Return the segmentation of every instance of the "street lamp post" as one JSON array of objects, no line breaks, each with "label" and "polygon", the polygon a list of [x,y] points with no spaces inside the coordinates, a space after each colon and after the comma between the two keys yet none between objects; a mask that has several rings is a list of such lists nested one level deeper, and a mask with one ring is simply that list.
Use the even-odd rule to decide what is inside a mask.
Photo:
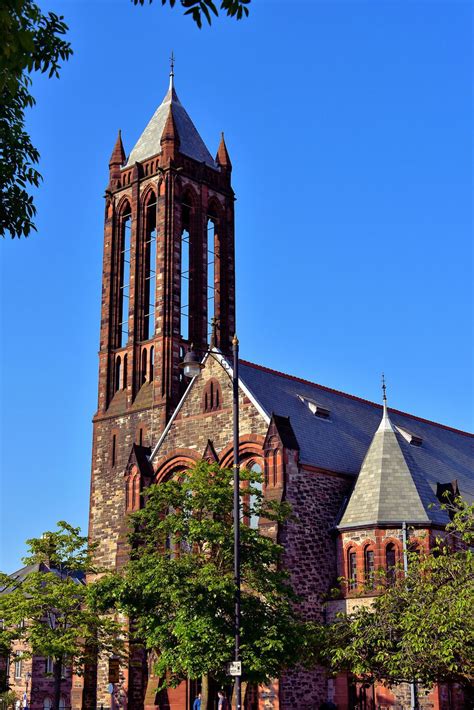
[{"label": "street lamp post", "polygon": [[[236,663],[240,661],[241,585],[240,560],[240,472],[239,445],[239,404],[238,371],[239,341],[235,334],[232,342],[233,364],[231,380],[232,384],[233,410],[233,509],[234,531],[234,571],[235,593],[234,622],[234,659]],[[192,348],[185,354],[184,361],[180,365],[186,377],[191,378],[198,376],[204,367],[198,354]],[[235,678],[236,700],[236,710],[241,710],[242,705],[241,690],[241,677],[240,672]],[[212,347],[213,337],[210,350],[206,351],[203,355],[212,354]],[[215,321],[212,327],[216,327]]]}]

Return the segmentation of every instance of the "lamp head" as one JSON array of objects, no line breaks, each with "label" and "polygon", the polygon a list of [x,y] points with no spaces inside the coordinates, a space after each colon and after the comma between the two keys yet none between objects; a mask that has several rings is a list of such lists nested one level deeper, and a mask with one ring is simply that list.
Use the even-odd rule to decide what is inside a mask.
[{"label": "lamp head", "polygon": [[199,375],[204,366],[201,364],[199,356],[192,348],[194,347],[191,344],[191,349],[187,352],[182,363],[179,364],[179,367],[183,369],[183,373],[186,377],[191,379]]}]

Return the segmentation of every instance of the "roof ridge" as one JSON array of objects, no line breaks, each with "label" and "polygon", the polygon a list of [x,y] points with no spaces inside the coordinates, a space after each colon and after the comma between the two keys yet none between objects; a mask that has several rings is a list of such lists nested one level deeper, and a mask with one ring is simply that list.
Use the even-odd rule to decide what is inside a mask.
[{"label": "roof ridge", "polygon": [[[347,398],[377,407],[379,409],[383,409],[383,405],[361,397],[354,395],[293,375],[280,371],[239,358],[239,362],[262,371],[278,375],[297,382],[317,387],[325,391],[341,395]],[[434,425],[452,432],[458,433],[474,439],[474,433],[458,429],[447,425],[396,409],[389,407],[388,410],[393,413],[399,414],[421,422]]]}]

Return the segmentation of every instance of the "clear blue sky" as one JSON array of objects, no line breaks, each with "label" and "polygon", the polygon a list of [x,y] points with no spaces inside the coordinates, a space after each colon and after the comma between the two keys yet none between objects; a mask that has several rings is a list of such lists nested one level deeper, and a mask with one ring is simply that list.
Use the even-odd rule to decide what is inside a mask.
[{"label": "clear blue sky", "polygon": [[0,568],[10,571],[19,566],[25,539],[52,527],[61,518],[87,528],[92,419],[96,405],[103,227],[103,195],[108,177],[108,161],[119,127],[128,153],[167,90],[169,52],[176,52],[176,90],[213,155],[223,129],[235,171],[238,325],[243,357],[370,399],[380,400],[380,372],[386,372],[390,405],[465,430],[473,425],[472,162],[472,3],[457,0],[339,1],[252,0],[250,18],[239,23],[223,18],[201,32],[178,10],[155,4],[136,9],[128,0],[42,0],[43,7],[66,15],[75,53],[58,80],[34,79],[37,106],[28,116],[28,126],[41,153],[44,183],[37,197],[39,232],[26,240],[4,241],[2,248],[2,553]]}]

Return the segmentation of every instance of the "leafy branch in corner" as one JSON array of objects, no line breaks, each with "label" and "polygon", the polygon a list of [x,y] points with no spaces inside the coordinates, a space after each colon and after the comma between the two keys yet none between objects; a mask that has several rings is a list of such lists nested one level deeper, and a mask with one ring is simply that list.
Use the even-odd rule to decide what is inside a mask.
[{"label": "leafy branch in corner", "polygon": [[[184,15],[190,15],[198,27],[202,27],[203,15],[210,26],[212,22],[211,12],[215,17],[219,17],[219,11],[221,11],[229,17],[234,17],[238,20],[249,15],[249,10],[248,6],[252,0],[221,0],[219,10],[213,0],[179,0],[179,4],[185,9]],[[176,5],[176,0],[161,0],[162,7],[168,3],[171,8]],[[142,5],[146,4],[147,0],[132,0],[135,5]],[[148,0],[150,5],[154,0]]]}]

